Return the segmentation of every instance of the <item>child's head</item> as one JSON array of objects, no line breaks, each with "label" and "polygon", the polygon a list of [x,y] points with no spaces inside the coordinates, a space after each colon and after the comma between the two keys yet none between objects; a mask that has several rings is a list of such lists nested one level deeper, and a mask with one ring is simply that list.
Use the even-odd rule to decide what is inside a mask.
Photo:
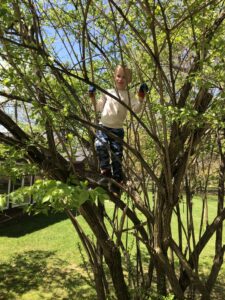
[{"label": "child's head", "polygon": [[114,77],[115,83],[118,90],[124,90],[126,89],[128,84],[131,82],[132,78],[132,73],[130,69],[125,66],[119,65],[118,65],[115,70]]}]

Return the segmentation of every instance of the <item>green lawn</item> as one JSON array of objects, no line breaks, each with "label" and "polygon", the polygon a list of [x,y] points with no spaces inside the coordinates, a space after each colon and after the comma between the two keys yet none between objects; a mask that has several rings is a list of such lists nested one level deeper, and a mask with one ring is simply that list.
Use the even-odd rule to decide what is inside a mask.
[{"label": "green lawn", "polygon": [[[200,256],[200,264],[199,273],[203,280],[208,277],[213,261],[215,253],[214,246],[215,248],[215,233],[210,241],[206,246],[202,252]],[[195,239],[197,243],[199,239],[199,231],[201,219],[202,207],[202,199],[199,197],[194,197],[193,202],[192,208],[194,217],[194,221]],[[211,296],[211,299],[224,300],[225,298],[225,266],[224,263],[220,271],[217,282]],[[209,225],[213,221],[217,214],[217,197],[214,195],[210,195],[208,201],[208,219]],[[177,240],[177,219],[174,214],[172,222],[172,226],[173,234],[174,239]],[[181,217],[184,224],[186,224],[186,204],[182,203],[180,206],[181,213]],[[206,228],[206,224],[204,223],[203,222],[203,228],[202,235]],[[223,233],[225,232],[225,221],[223,224]],[[225,242],[223,234],[223,244]],[[191,242],[191,246],[193,250],[193,245]]]},{"label": "green lawn", "polygon": [[[8,222],[0,227],[0,300],[17,300],[60,299],[84,299],[93,300],[97,298],[92,287],[93,279],[88,277],[86,274],[78,244],[79,241],[71,223],[64,214],[46,216],[42,215],[34,216],[25,216],[16,220]],[[201,272],[207,274],[214,255],[213,251],[214,239],[202,254],[202,261]],[[220,274],[218,283],[214,292],[216,297],[211,299],[225,299],[225,267]],[[201,205],[201,201],[196,198],[193,208],[196,215],[195,226],[198,226],[200,217]],[[210,222],[216,214],[216,201],[212,199],[210,202],[209,216]],[[113,208],[113,204],[107,201],[107,209],[112,212]],[[174,236],[176,239],[176,221],[174,218],[173,223]],[[80,221],[85,225],[84,221],[79,217]],[[185,213],[182,218],[185,220]]]},{"label": "green lawn", "polygon": [[63,214],[46,216],[40,215],[31,217],[25,216],[19,219],[7,223],[0,227],[0,299],[10,300],[16,299],[20,300],[55,299],[96,299],[95,292],[90,286],[92,281],[86,277],[78,245],[78,238],[69,219]]}]

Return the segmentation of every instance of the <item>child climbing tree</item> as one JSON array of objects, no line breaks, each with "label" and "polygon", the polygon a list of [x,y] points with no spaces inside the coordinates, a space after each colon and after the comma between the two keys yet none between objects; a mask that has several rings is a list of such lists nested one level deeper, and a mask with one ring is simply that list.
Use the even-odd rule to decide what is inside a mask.
[{"label": "child climbing tree", "polygon": [[[145,83],[141,85],[138,93],[138,99],[135,99],[135,96],[129,93],[128,88],[128,84],[131,83],[132,73],[126,66],[118,65],[115,70],[114,77],[115,85],[115,89],[107,90],[108,95],[103,95],[97,103],[95,97],[95,88],[91,86],[89,90],[89,95],[93,103],[95,112],[100,111],[101,115],[100,123],[101,129],[97,131],[95,144],[100,166],[100,172],[102,177],[99,181],[99,183],[109,187],[112,192],[118,195],[120,194],[120,187],[114,184],[110,184],[110,178],[112,178],[121,185],[124,183],[124,177],[122,169],[123,145],[124,133],[123,124],[125,120],[127,112],[127,107],[130,107],[133,112],[137,114],[141,110],[145,95],[148,90],[147,86]],[[110,165],[110,156],[112,162]],[[115,135],[115,138],[112,136]]]}]

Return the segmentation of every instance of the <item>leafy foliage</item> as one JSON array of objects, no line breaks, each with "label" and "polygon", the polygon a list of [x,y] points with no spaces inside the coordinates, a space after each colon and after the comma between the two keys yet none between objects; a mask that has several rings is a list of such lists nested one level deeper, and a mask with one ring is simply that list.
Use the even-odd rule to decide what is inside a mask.
[{"label": "leafy foliage", "polygon": [[24,159],[25,158],[27,153],[25,149],[19,148],[21,149],[17,149],[13,147],[1,144],[0,147],[0,161],[1,159],[0,168],[0,172],[1,176],[11,177],[13,180],[17,178],[19,178],[26,175],[32,175],[37,174],[37,173],[39,169],[37,165],[35,164],[29,163],[29,161]]},{"label": "leafy foliage", "polygon": [[[108,199],[108,195],[107,195],[105,190],[97,186],[95,189],[88,189],[88,182],[80,182],[79,185],[73,186],[59,181],[53,180],[36,180],[32,186],[27,187],[22,187],[13,192],[8,195],[10,198],[10,202],[14,204],[19,204],[25,202],[23,201],[32,196],[34,204],[33,206],[28,205],[27,210],[30,211],[34,211],[37,213],[45,213],[47,214],[49,210],[58,211],[63,211],[67,209],[77,210],[84,202],[89,201],[94,202],[99,200],[103,203],[105,199]],[[1,195],[1,207],[4,207],[5,203],[5,199],[6,195]]]}]

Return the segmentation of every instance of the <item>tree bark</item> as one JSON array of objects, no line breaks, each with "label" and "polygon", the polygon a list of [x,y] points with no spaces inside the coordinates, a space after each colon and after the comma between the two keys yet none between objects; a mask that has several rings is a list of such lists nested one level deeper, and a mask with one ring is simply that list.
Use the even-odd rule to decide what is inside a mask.
[{"label": "tree bark", "polygon": [[167,253],[168,251],[169,241],[171,237],[171,226],[172,210],[173,212],[172,206],[168,199],[167,199],[165,194],[159,192],[156,207],[155,217],[154,232],[154,243],[156,263],[157,281],[157,288],[159,295],[165,296],[167,293],[166,281],[166,277],[167,277],[175,295],[177,299],[181,300],[184,299],[184,295],[179,283],[176,275],[174,270],[171,265],[168,259]]},{"label": "tree bark", "polygon": [[118,300],[126,299],[126,300],[130,299],[128,289],[124,277],[123,273],[121,257],[119,249],[110,238],[106,231],[104,229],[100,221],[99,217],[97,217],[96,210],[89,202],[85,202],[80,209],[81,212],[86,221],[89,225],[96,237],[102,249],[107,266],[108,265],[109,269],[112,279],[115,290]]}]

